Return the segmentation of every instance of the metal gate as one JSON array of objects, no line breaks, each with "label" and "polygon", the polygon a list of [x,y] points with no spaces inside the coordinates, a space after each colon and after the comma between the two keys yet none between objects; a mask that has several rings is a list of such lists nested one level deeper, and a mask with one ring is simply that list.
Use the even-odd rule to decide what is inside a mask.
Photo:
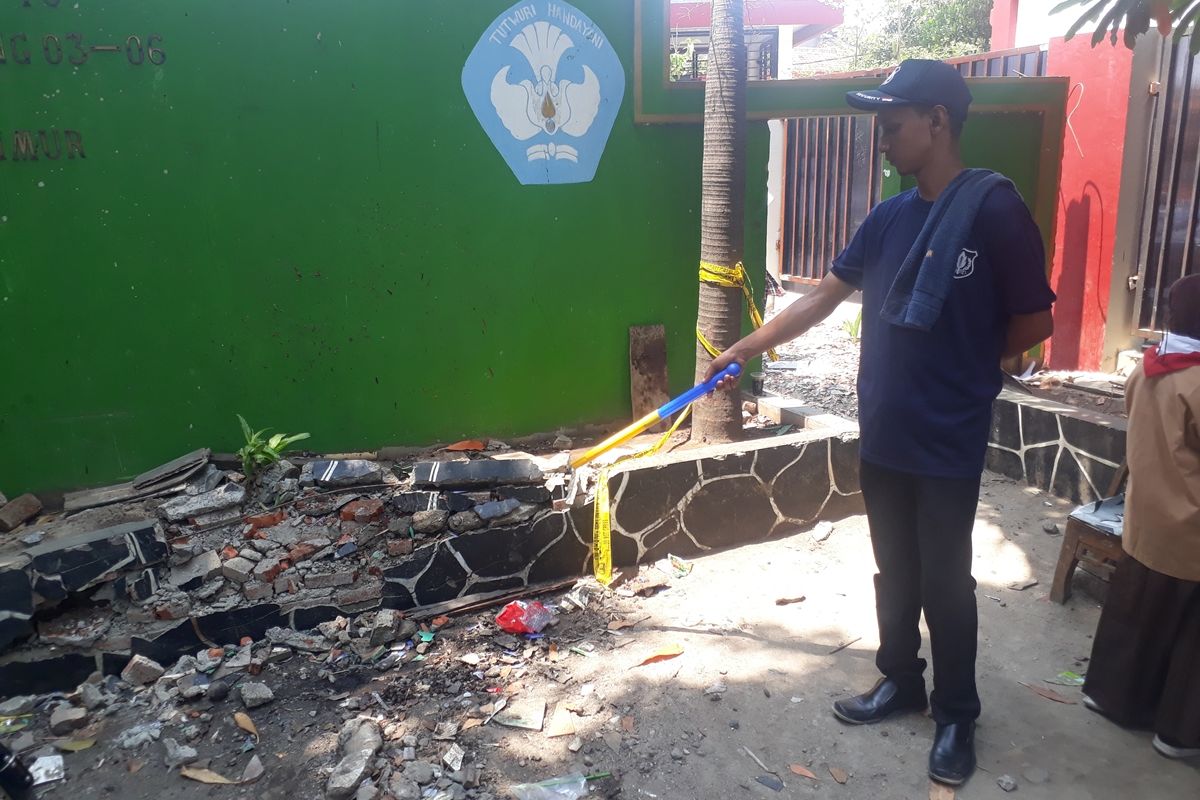
[{"label": "metal gate", "polygon": [[[820,281],[834,257],[844,248],[859,225],[881,197],[883,164],[877,148],[873,115],[838,115],[784,120],[784,160],[779,247],[781,276],[787,281],[811,285]],[[965,77],[1045,76],[1047,56],[1043,48],[1031,47],[949,59]],[[891,68],[822,76],[828,78],[886,76]]]},{"label": "metal gate", "polygon": [[802,283],[818,283],[833,258],[847,245],[850,237],[880,197],[881,179],[881,157],[875,145],[874,115],[842,115],[785,120],[784,133],[785,168],[781,232],[781,272],[786,279]]},{"label": "metal gate", "polygon": [[1139,244],[1138,272],[1134,279],[1135,302],[1131,330],[1138,336],[1152,336],[1165,328],[1166,291],[1174,281],[1183,276],[1200,272],[1195,251],[1200,242],[1197,218],[1200,199],[1200,72],[1190,51],[1190,36],[1184,36],[1181,41],[1163,48],[1152,128],[1141,240]]}]

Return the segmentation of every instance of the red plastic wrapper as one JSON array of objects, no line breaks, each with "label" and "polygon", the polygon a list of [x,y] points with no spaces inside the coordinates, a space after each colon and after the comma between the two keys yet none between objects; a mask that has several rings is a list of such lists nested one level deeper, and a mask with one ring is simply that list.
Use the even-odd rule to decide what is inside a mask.
[{"label": "red plastic wrapper", "polygon": [[496,619],[497,624],[503,631],[514,634],[540,633],[552,620],[554,615],[538,601],[525,601],[519,600],[511,602],[503,608]]}]

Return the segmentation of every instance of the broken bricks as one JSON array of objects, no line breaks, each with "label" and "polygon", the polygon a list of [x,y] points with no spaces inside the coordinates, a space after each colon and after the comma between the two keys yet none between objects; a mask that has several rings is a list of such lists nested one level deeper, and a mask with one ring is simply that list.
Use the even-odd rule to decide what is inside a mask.
[{"label": "broken bricks", "polygon": [[152,683],[162,677],[165,672],[164,667],[156,662],[142,655],[135,655],[126,665],[121,674],[122,679],[131,685],[140,686]]},{"label": "broken bricks", "polygon": [[222,573],[224,577],[237,584],[243,584],[250,580],[255,567],[255,563],[239,555],[224,562],[222,566]]},{"label": "broken bricks", "polygon": [[8,532],[13,530],[39,514],[43,509],[41,501],[35,496],[31,494],[24,494],[12,500],[0,507],[0,532]]},{"label": "broken bricks", "polygon": [[352,501],[340,509],[339,516],[342,521],[351,521],[363,524],[378,520],[383,514],[383,501],[376,498],[367,498]]}]

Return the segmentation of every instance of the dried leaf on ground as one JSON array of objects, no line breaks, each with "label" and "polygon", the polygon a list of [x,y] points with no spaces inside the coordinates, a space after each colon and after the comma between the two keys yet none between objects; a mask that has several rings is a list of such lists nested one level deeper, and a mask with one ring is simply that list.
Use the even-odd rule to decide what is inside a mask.
[{"label": "dried leaf on ground", "polygon": [[1076,701],[1068,698],[1052,690],[1022,682],[1018,682],[1023,686],[1029,689],[1035,693],[1049,700],[1063,704],[1073,705],[1078,703]]},{"label": "dried leaf on ground", "polygon": [[628,733],[634,732],[636,723],[634,716],[623,716],[620,722],[622,730]]},{"label": "dried leaf on ground", "polygon": [[128,762],[127,769],[130,774],[135,774],[141,770],[145,765],[145,761],[135,759]]},{"label": "dried leaf on ground", "polygon": [[797,764],[792,764],[788,767],[794,774],[814,780],[820,780],[817,776],[804,766]]},{"label": "dried leaf on ground", "polygon": [[778,606],[785,606],[802,602],[806,600],[806,596],[801,595],[793,598],[779,598],[774,602]]},{"label": "dried leaf on ground", "polygon": [[850,776],[846,771],[836,767],[829,767],[829,772],[836,782],[840,784],[845,784],[848,780]]},{"label": "dried leaf on ground", "polygon": [[90,748],[95,745],[96,741],[94,738],[57,742],[55,746],[60,750],[68,752],[78,752]]},{"label": "dried leaf on ground", "polygon": [[952,787],[932,781],[931,780],[929,791],[929,800],[955,800],[956,795],[955,791]]},{"label": "dried leaf on ground", "polygon": [[683,647],[677,644],[672,644],[661,648],[641,662],[638,666],[644,666],[655,663],[672,659],[682,654],[684,651]]},{"label": "dried leaf on ground", "polygon": [[234,721],[240,729],[254,736],[256,742],[259,741],[260,737],[256,727],[249,715],[244,712],[238,711],[233,714]]},{"label": "dried leaf on ground", "polygon": [[454,452],[477,451],[481,451],[486,449],[486,442],[482,440],[474,439],[457,442],[446,447],[445,450]]},{"label": "dried leaf on ground", "polygon": [[228,779],[223,776],[208,769],[184,766],[180,770],[180,774],[184,777],[196,781],[208,784],[220,784],[231,785],[236,783]]},{"label": "dried leaf on ground", "polygon": [[610,621],[607,627],[609,631],[618,631],[626,628],[635,626],[638,623],[635,621],[621,619]]}]

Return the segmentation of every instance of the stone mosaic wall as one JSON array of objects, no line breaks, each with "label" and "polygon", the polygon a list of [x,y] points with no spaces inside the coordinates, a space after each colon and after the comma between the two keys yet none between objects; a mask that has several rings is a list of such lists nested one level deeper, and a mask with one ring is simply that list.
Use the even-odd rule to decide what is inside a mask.
[{"label": "stone mosaic wall", "polygon": [[995,403],[987,460],[987,468],[1076,503],[1090,502],[1103,497],[1125,456],[1126,421],[1122,418],[1016,393],[1006,389]]}]

